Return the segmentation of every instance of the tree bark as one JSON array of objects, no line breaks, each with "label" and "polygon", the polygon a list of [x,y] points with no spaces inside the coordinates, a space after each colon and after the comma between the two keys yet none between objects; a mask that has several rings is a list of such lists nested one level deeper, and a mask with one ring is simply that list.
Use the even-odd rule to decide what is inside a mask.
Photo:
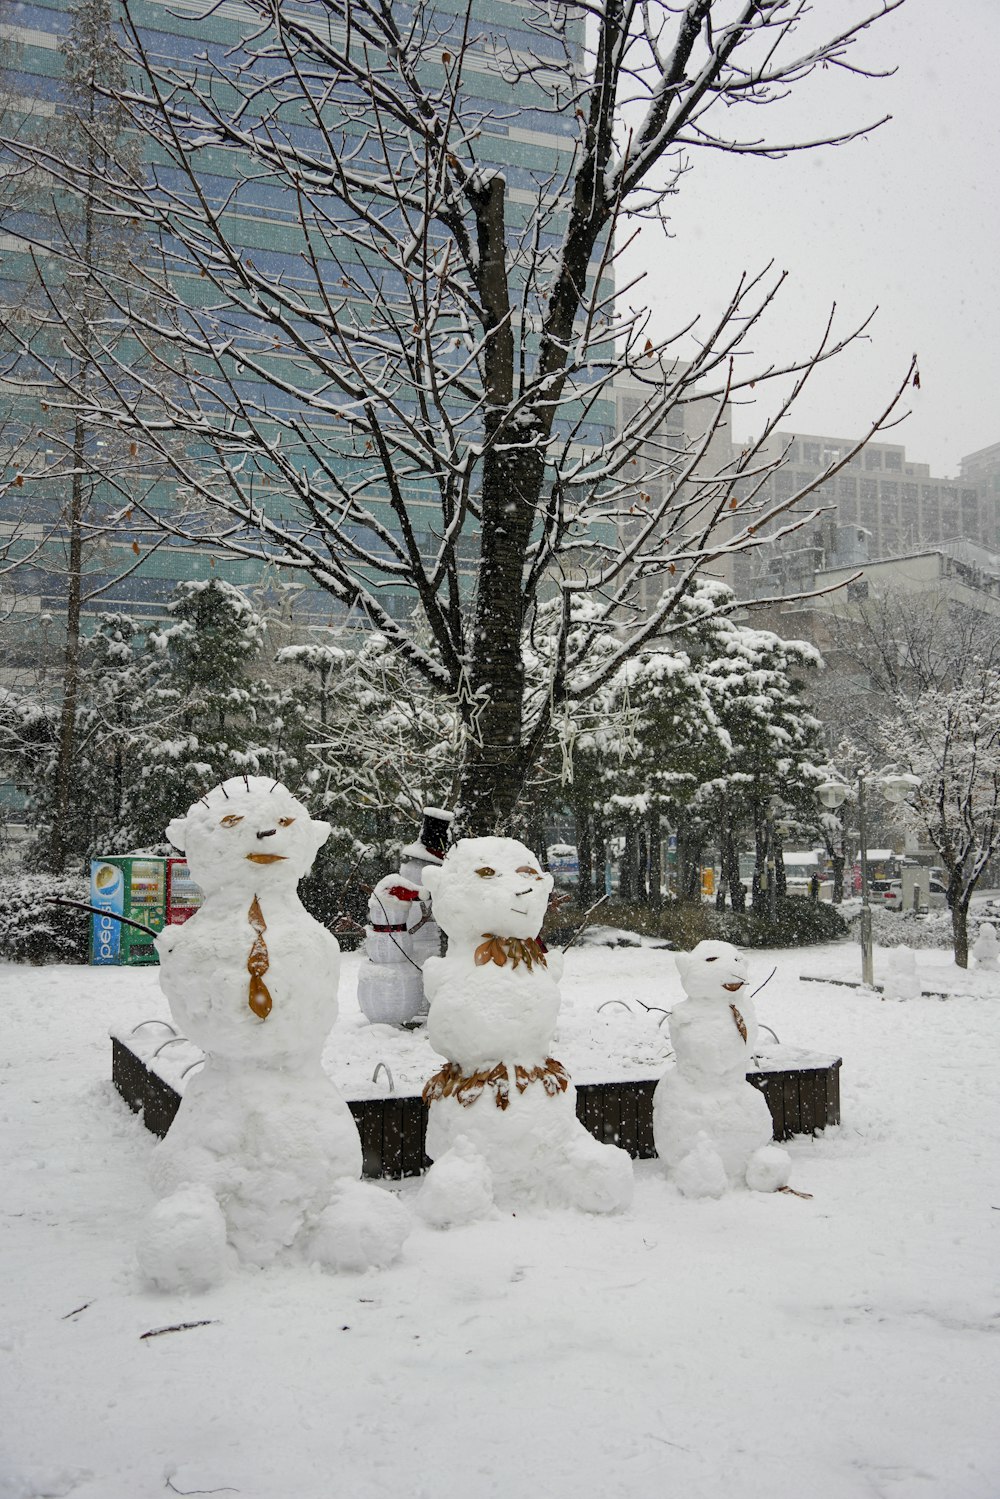
[{"label": "tree bark", "polygon": [[767,869],[767,839],[763,818],[758,810],[754,813],[755,863],[752,881],[751,908],[755,916],[766,915]]},{"label": "tree bark", "polygon": [[82,613],[83,561],[82,525],[84,505],[85,428],[78,417],[74,423],[69,521],[66,614],[66,635],[64,648],[56,775],[55,809],[50,840],[50,866],[53,872],[60,873],[64,870],[69,851],[70,821],[76,738],[76,720],[79,691],[81,617]]},{"label": "tree bark", "polygon": [[968,969],[968,919],[969,897],[957,899],[951,910],[953,934],[954,959],[957,967]]},{"label": "tree bark", "polygon": [[594,881],[592,823],[591,812],[584,799],[581,795],[576,801],[574,811],[578,863],[578,903],[582,909],[588,909],[594,899]]},{"label": "tree bark", "polygon": [[649,907],[655,913],[659,913],[663,907],[662,890],[662,862],[661,823],[659,810],[655,806],[651,806],[648,815],[647,833],[648,845]]},{"label": "tree bark", "polygon": [[602,815],[599,813],[594,816],[593,831],[595,878],[596,895],[602,895],[606,894],[607,844],[607,837],[606,824]]},{"label": "tree bark", "polygon": [[624,836],[619,878],[619,896],[622,901],[631,902],[637,899],[637,860],[636,833],[634,817],[630,813],[624,819]]},{"label": "tree bark", "polygon": [[741,914],[745,912],[746,904],[746,890],[740,876],[738,847],[731,822],[727,816],[721,842],[721,857],[724,881],[728,889],[731,908],[734,913]]}]

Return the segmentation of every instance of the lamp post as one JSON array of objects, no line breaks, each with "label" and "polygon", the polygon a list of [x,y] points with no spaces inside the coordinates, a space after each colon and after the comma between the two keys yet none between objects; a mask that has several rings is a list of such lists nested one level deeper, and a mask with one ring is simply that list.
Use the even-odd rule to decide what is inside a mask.
[{"label": "lamp post", "polygon": [[[866,811],[866,797],[867,777],[859,772],[857,779],[862,908],[860,918],[860,933],[862,968],[862,983],[869,988],[874,984],[872,932],[869,892]],[[901,804],[910,793],[921,786],[920,778],[908,773],[883,772],[874,778],[880,785],[887,800],[894,804]],[[838,809],[847,798],[850,788],[844,780],[832,777],[817,786],[817,796],[824,807],[830,810]]]}]

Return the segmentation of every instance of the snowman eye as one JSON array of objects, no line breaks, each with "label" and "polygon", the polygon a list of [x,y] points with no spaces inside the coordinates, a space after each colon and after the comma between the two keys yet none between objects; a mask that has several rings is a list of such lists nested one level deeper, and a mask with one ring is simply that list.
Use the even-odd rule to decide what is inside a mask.
[{"label": "snowman eye", "polygon": [[241,816],[236,814],[229,814],[221,820],[220,825],[225,828],[231,828],[241,823],[245,819]]},{"label": "snowman eye", "polygon": [[713,963],[719,960],[716,955],[705,959],[706,963]]},{"label": "snowman eye", "polygon": [[516,869],[517,873],[533,877],[537,879],[541,878],[540,872],[536,869],[530,866],[521,866]]},{"label": "snowman eye", "polygon": [[278,824],[281,827],[286,827],[290,826],[295,822],[295,818],[291,817],[287,817],[279,819]]},{"label": "snowman eye", "polygon": [[475,872],[479,878],[487,879],[495,877],[496,871],[492,868],[488,866],[479,867]]}]

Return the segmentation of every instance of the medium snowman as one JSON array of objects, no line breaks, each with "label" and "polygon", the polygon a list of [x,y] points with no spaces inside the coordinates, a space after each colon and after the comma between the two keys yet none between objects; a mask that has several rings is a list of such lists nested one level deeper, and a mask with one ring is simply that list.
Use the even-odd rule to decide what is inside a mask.
[{"label": "medium snowman", "polygon": [[597,1142],[576,1119],[574,1088],[563,1066],[550,1055],[560,1007],[561,955],[546,952],[538,939],[553,881],[526,846],[510,838],[484,837],[457,841],[439,868],[427,868],[422,879],[433,900],[434,917],[448,936],[447,956],[427,958],[423,972],[430,1004],[428,1030],[429,1043],[448,1063],[423,1089],[429,1112],[426,1149],[433,1162],[416,1202],[423,1217],[437,1227],[463,1223],[499,1208],[509,1210],[526,1204],[571,1206],[601,1214],[627,1208],[632,1196],[632,1162],[622,1149]]},{"label": "medium snowman", "polygon": [[720,1196],[733,1184],[768,1193],[785,1187],[791,1170],[789,1154],[772,1144],[772,1119],[764,1095],[745,1079],[756,1044],[758,1022],[748,987],[747,958],[729,942],[702,941],[689,954],[675,953],[675,960],[687,998],[675,1005],[670,1017],[670,1036],[677,1063],[659,1081],[653,1099],[653,1129],[657,1153],[673,1182],[685,1196]]},{"label": "medium snowman", "polygon": [[330,831],[279,783],[262,777],[238,777],[219,785],[168,826],[168,837],[184,854],[205,898],[201,909],[183,925],[169,926],[156,938],[162,987],[179,1030],[205,1050],[205,1066],[190,1078],[174,1124],[154,1155],[152,1178],[161,1199],[147,1221],[138,1248],[140,1267],[149,1282],[163,1289],[202,1288],[220,1279],[233,1259],[256,1266],[299,1257],[332,1269],[360,1269],[394,1260],[407,1230],[404,1210],[387,1192],[361,1183],[361,1143],[351,1112],[322,1069],[323,1044],[337,1016],[339,949],[336,939],[304,910],[296,890]]},{"label": "medium snowman", "polygon": [[995,927],[989,921],[983,921],[979,928],[977,938],[972,950],[977,970],[988,972],[997,972],[1000,958],[1000,945]]}]

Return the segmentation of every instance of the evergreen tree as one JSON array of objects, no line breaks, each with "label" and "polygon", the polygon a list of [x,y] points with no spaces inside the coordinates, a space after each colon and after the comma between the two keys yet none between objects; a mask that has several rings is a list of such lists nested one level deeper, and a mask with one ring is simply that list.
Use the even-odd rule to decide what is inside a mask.
[{"label": "evergreen tree", "polygon": [[297,708],[292,691],[274,685],[262,673],[263,621],[238,589],[219,579],[179,583],[168,609],[169,623],[150,632],[151,672],[139,709],[143,721],[158,724],[157,737],[148,744],[131,813],[140,842],[160,842],[167,821],[187,808],[206,789],[236,774],[272,775],[295,785],[300,774],[292,730]]},{"label": "evergreen tree", "polygon": [[31,824],[30,863],[43,868],[49,864],[55,822],[61,821],[59,837],[66,863],[84,861],[91,855],[125,851],[135,845],[134,806],[153,730],[144,718],[144,692],[152,663],[132,618],[119,613],[100,615],[95,632],[82,642],[78,664],[73,731],[74,754],[67,777],[63,769],[61,753],[64,706],[45,692],[0,692],[0,764],[13,783],[27,795],[27,814]]}]

